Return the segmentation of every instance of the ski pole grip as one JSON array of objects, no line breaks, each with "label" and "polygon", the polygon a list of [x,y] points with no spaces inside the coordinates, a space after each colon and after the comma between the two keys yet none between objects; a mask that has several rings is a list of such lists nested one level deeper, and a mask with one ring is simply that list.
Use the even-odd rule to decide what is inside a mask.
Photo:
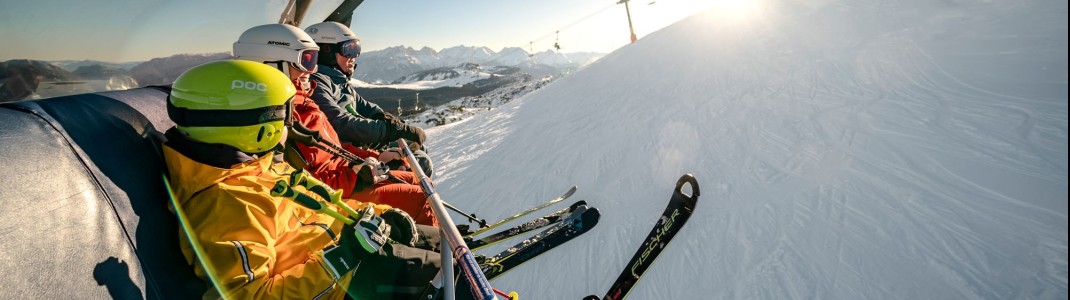
[{"label": "ski pole grip", "polygon": [[685,183],[690,183],[692,188],[692,193],[689,198],[696,198],[700,195],[699,188],[697,181],[693,175],[689,173],[682,176],[678,181],[676,185],[676,193],[683,194],[682,188]]},{"label": "ski pole grip", "polygon": [[344,190],[335,190],[325,183],[313,177],[303,170],[297,170],[291,174],[291,184],[303,186],[310,191],[318,195],[329,202],[339,206],[348,214],[355,217],[359,214],[341,200]]},{"label": "ski pole grip", "polygon": [[319,202],[312,198],[296,191],[289,187],[285,181],[279,179],[271,191],[271,196],[290,198],[296,203],[308,209],[326,214],[347,224],[352,224],[354,221],[323,205]]},{"label": "ski pole grip", "polygon": [[[288,138],[299,142],[306,145],[312,145],[316,144],[315,139],[311,136],[298,130],[294,127],[290,127],[289,134]],[[296,125],[298,124],[293,124]]]},{"label": "ski pole grip", "polygon": [[319,132],[308,128],[303,126],[303,124],[295,123],[291,126],[292,130],[310,138],[315,143],[322,140]]},{"label": "ski pole grip", "polygon": [[[415,161],[415,157],[412,152],[408,145],[408,142],[403,138],[399,138],[397,141],[399,149],[402,149],[402,154],[404,154],[407,159]],[[417,163],[410,163],[413,173],[421,175],[424,177],[426,177],[425,173],[421,166]]]},{"label": "ski pole grip", "polygon": [[290,184],[302,186],[326,200],[333,202],[342,195],[341,193],[334,191],[318,180],[310,176],[302,170],[297,170],[291,173]]}]

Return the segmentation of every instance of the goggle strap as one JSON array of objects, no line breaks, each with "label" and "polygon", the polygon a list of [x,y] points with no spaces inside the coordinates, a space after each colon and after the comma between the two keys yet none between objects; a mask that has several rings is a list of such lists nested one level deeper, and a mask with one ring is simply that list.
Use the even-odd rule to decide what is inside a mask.
[{"label": "goggle strap", "polygon": [[269,106],[257,108],[240,110],[195,110],[184,108],[174,106],[169,100],[167,104],[168,115],[178,126],[197,127],[232,127],[247,126],[276,121],[284,121],[290,117],[290,107],[291,102],[287,101],[284,105]]}]

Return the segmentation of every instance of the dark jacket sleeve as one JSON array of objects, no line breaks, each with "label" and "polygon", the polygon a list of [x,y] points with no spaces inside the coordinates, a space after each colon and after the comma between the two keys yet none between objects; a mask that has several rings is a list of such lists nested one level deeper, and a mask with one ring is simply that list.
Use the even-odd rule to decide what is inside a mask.
[{"label": "dark jacket sleeve", "polygon": [[[366,101],[346,101],[346,98],[354,96],[344,95],[345,89],[332,81],[330,77],[318,73],[312,75],[310,79],[316,82],[316,87],[310,98],[319,106],[320,110],[324,113],[342,141],[356,145],[377,144],[383,137],[387,128],[387,122],[379,120],[375,120],[352,114],[344,106],[352,105],[356,102]],[[353,110],[359,112],[355,105]]]},{"label": "dark jacket sleeve", "polygon": [[368,118],[378,120],[385,120],[385,112],[377,105],[371,102],[366,100],[361,96],[355,92],[352,94],[355,95],[354,99],[355,104],[354,107],[357,113]]}]

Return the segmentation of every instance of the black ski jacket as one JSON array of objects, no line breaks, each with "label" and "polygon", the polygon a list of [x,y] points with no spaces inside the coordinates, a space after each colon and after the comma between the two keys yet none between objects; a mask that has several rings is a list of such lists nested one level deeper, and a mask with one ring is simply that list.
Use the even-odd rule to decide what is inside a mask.
[{"label": "black ski jacket", "polygon": [[319,65],[317,73],[311,75],[310,80],[315,82],[315,88],[310,97],[324,113],[342,141],[355,145],[367,145],[384,144],[390,142],[385,140],[388,134],[389,123],[384,120],[386,114],[379,106],[364,99],[357,93],[355,87],[350,84],[350,77],[333,66]]}]

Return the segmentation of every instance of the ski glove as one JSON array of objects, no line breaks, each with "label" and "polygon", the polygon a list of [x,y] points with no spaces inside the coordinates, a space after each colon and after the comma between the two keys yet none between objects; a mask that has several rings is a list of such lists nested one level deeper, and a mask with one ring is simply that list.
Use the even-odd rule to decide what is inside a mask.
[{"label": "ski glove", "polygon": [[386,164],[392,170],[408,171],[407,170],[404,159],[405,156],[400,148],[394,147],[382,151],[378,156],[378,160]]},{"label": "ski glove", "polygon": [[392,125],[394,124],[388,124],[386,137],[388,141],[393,141],[399,138],[403,138],[411,142],[415,142],[421,144],[423,144],[426,139],[426,135],[422,129],[418,127],[406,124]]},{"label": "ski glove", "polygon": [[364,163],[352,167],[357,176],[357,180],[353,191],[360,191],[375,184],[387,179],[389,170],[386,164],[383,164],[373,157],[365,158]]},{"label": "ski glove", "polygon": [[399,127],[406,124],[405,123],[405,122],[396,116],[393,115],[389,113],[384,113],[382,120],[383,120],[395,127]]},{"label": "ski glove", "polygon": [[390,231],[389,236],[391,240],[397,243],[412,247],[415,247],[416,242],[419,237],[414,220],[409,214],[402,210],[396,208],[392,208],[383,212],[380,216],[385,222],[390,225]]},{"label": "ski glove", "polygon": [[426,135],[422,128],[410,125],[404,125],[403,133],[400,137],[412,142],[416,142],[422,145],[426,139]]},{"label": "ski glove", "polygon": [[362,258],[376,254],[386,244],[391,231],[390,226],[380,217],[375,215],[372,206],[367,206],[361,212],[354,225],[345,225],[337,246],[324,250],[323,257],[335,279],[339,279],[358,267]]}]

